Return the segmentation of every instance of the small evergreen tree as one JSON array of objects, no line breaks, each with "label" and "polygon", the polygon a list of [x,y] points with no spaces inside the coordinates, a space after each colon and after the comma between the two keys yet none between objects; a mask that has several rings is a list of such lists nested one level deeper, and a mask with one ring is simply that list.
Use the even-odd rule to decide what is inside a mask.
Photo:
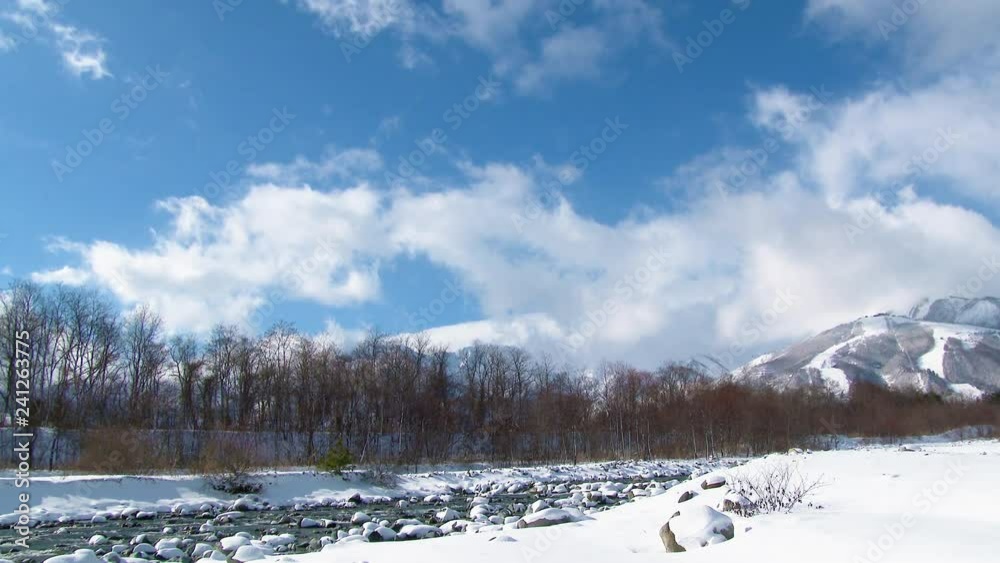
[{"label": "small evergreen tree", "polygon": [[353,456],[348,449],[344,445],[342,440],[338,440],[335,446],[331,447],[319,461],[316,467],[321,471],[341,475],[343,471],[350,468],[354,462]]}]

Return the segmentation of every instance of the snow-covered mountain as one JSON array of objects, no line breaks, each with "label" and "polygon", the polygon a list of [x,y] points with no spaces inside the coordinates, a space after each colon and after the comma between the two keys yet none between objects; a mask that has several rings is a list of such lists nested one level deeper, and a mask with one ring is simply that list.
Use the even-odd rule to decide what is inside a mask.
[{"label": "snow-covered mountain", "polygon": [[952,297],[923,303],[913,308],[907,316],[887,314],[864,318],[838,326],[792,346],[781,352],[757,358],[736,372],[737,377],[759,379],[778,385],[824,383],[845,391],[852,382],[858,380],[882,383],[892,387],[913,387],[942,394],[958,394],[972,397],[1000,391],[1000,302],[997,298],[968,299]]}]

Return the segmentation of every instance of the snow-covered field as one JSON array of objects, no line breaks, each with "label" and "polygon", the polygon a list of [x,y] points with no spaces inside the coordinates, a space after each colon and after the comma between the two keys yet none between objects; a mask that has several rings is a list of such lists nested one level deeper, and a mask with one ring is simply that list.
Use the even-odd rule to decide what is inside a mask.
[{"label": "snow-covered field", "polygon": [[666,553],[658,533],[662,525],[679,509],[678,500],[685,491],[695,491],[699,494],[687,503],[716,507],[727,493],[727,489],[700,490],[704,478],[694,479],[663,494],[591,516],[591,520],[538,529],[510,529],[486,534],[478,533],[417,542],[331,545],[321,553],[279,557],[283,563],[331,563],[344,561],[438,563],[453,561],[513,562],[518,561],[611,562],[713,561],[822,562],[885,562],[996,561],[1000,548],[1000,486],[996,483],[1000,468],[1000,441],[979,441],[947,444],[926,444],[910,448],[874,447],[855,450],[774,456],[752,462],[739,472],[787,459],[803,474],[823,478],[826,483],[810,500],[816,507],[800,506],[791,513],[742,518],[731,514],[736,536],[730,541],[681,554]]},{"label": "snow-covered field", "polygon": [[[304,523],[257,535],[209,527],[209,534],[194,539],[174,531],[111,541],[99,534],[90,540],[98,553],[113,549],[101,559],[92,550],[55,558],[49,563],[142,563],[140,556],[163,559],[193,555],[203,563],[266,559],[282,563],[399,562],[520,562],[543,561],[635,563],[670,560],[687,561],[848,562],[995,561],[1000,548],[1000,490],[1000,442],[993,440],[947,442],[940,436],[915,441],[906,447],[853,445],[848,450],[772,455],[740,465],[732,462],[646,462],[447,472],[403,476],[398,488],[389,491],[323,476],[291,472],[270,475],[265,494],[274,504],[340,502],[358,492],[366,497],[444,494],[450,491],[477,491],[463,506],[434,508],[431,518],[404,526],[369,521],[364,513],[355,514],[348,528],[319,530],[314,553],[281,554],[285,547],[304,538]],[[54,515],[86,517],[98,507],[113,512],[124,507],[173,510],[202,503],[216,504],[215,510],[233,509],[233,501],[204,493],[195,477],[121,478],[49,477],[38,479],[40,505]],[[790,512],[744,517],[732,512],[724,500],[742,502],[730,489],[735,477],[760,474],[773,467],[788,467],[808,480],[820,479],[824,485]],[[490,499],[509,491],[525,491],[525,486],[547,500],[523,506],[513,516],[497,515]],[[676,543],[688,549],[687,553],[667,553],[660,529],[669,521]],[[636,499],[616,506],[589,502],[610,492]],[[697,476],[680,483],[662,481],[658,476],[690,472]],[[396,535],[413,537],[449,535],[420,541],[374,541],[400,538]],[[629,494],[624,482],[641,480],[641,494]],[[82,497],[69,494],[82,481],[90,486]]]}]

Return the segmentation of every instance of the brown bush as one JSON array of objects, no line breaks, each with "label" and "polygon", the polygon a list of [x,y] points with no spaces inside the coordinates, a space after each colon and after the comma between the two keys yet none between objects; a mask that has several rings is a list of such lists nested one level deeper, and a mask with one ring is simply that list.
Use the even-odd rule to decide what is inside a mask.
[{"label": "brown bush", "polygon": [[177,456],[159,441],[141,430],[118,428],[102,428],[83,431],[80,442],[80,454],[77,462],[67,469],[91,473],[144,475],[154,472],[177,471]]},{"label": "brown bush", "polygon": [[263,469],[264,465],[256,454],[253,440],[245,434],[228,434],[214,435],[203,443],[200,448],[194,471],[205,476],[210,486],[215,490],[232,494],[248,494],[261,492],[262,484],[251,474],[256,470]]}]

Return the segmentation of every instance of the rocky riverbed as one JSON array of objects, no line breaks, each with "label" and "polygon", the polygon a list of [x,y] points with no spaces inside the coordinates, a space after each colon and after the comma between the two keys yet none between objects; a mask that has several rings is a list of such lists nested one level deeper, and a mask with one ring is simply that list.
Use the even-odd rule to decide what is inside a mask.
[{"label": "rocky riverbed", "polygon": [[680,473],[651,480],[638,479],[600,482],[522,483],[482,483],[467,489],[457,488],[444,494],[400,498],[356,496],[333,504],[299,504],[292,506],[275,506],[254,496],[244,496],[231,503],[209,502],[197,507],[179,505],[170,513],[145,512],[135,509],[103,512],[86,521],[65,518],[60,521],[38,523],[33,529],[29,551],[13,546],[13,534],[0,541],[0,556],[16,563],[39,562],[67,554],[72,562],[131,560],[192,561],[203,559],[247,561],[273,554],[319,551],[328,545],[359,541],[393,541],[430,538],[459,533],[497,532],[514,527],[537,527],[584,519],[593,512],[606,510],[638,498],[658,495],[690,476]]}]

